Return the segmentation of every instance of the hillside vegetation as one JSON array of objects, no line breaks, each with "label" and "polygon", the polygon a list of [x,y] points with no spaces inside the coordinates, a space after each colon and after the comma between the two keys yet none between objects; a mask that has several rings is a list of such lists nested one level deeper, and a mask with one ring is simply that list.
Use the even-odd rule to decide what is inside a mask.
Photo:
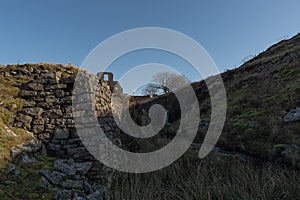
[{"label": "hillside vegetation", "polygon": [[[265,159],[285,160],[289,164],[300,167],[300,121],[288,122],[284,122],[284,117],[292,110],[300,106],[300,33],[294,37],[274,45],[265,51],[236,69],[229,70],[221,74],[225,86],[227,98],[227,109],[225,125],[220,138],[218,142],[218,146],[230,150],[240,152]],[[211,108],[209,92],[204,80],[199,82],[191,83],[198,98],[201,115],[202,126],[199,126],[198,134],[196,141],[201,143],[206,133],[210,117]],[[141,105],[146,111],[153,104],[163,104],[166,109],[169,110],[169,118],[173,128],[168,130],[164,130],[168,135],[175,136],[180,119],[180,107],[175,97],[172,93],[151,100],[146,98],[147,102],[143,102]],[[283,153],[289,151],[293,152],[292,158],[287,158]]]}]

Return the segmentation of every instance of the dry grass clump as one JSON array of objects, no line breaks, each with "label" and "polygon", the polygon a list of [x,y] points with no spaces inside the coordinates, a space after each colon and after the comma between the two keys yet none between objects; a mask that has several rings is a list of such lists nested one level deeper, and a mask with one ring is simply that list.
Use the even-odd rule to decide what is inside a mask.
[{"label": "dry grass clump", "polygon": [[111,189],[105,193],[105,199],[155,200],[159,199],[166,200],[172,199],[176,200],[201,199],[288,199],[298,199],[300,195],[300,183],[299,171],[295,171],[268,163],[258,166],[251,163],[244,163],[237,159],[221,157],[215,154],[211,154],[206,158],[202,160],[196,158],[197,152],[190,150],[183,157],[170,166],[158,171],[145,174],[138,174],[118,173],[113,182]]}]

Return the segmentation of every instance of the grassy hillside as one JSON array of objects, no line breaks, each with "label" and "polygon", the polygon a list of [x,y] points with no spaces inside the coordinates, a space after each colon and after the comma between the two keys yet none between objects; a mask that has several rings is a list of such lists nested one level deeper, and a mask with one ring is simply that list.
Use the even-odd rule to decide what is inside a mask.
[{"label": "grassy hillside", "polygon": [[[197,157],[199,148],[191,148],[176,162],[161,170],[145,174],[130,174],[118,172],[115,178],[111,190],[105,193],[107,199],[238,199],[299,199],[300,194],[299,177],[299,168],[300,151],[296,149],[300,144],[300,121],[290,122],[284,122],[283,118],[290,110],[300,106],[300,34],[288,40],[280,42],[246,63],[239,68],[227,71],[222,74],[227,94],[228,107],[225,126],[217,145],[230,151],[239,152],[250,155],[250,160],[241,160],[236,156],[230,156],[212,152],[205,158],[201,160]],[[150,142],[142,139],[136,141],[139,147],[138,152],[147,152],[158,149],[167,144],[176,133],[181,115],[178,103],[173,93],[152,99],[135,99],[145,111],[153,104],[163,104],[169,111],[169,118],[172,123],[170,127],[165,127],[161,132],[160,136],[151,138]],[[210,122],[210,100],[208,90],[203,80],[192,84],[199,101],[201,112],[201,119],[204,125]],[[206,126],[200,127],[195,141],[201,142],[206,133]],[[283,158],[283,152],[291,154]]]},{"label": "grassy hillside", "polygon": [[[237,69],[229,70],[221,74],[224,82],[227,98],[227,112],[225,125],[220,139],[217,145],[228,149],[243,152],[256,156],[270,158],[276,156],[279,152],[277,147],[284,149],[287,144],[300,145],[300,121],[287,123],[283,121],[283,117],[291,110],[300,107],[300,34],[288,40],[286,40],[274,45]],[[201,120],[205,122],[209,122],[211,109],[210,98],[205,81],[191,83],[199,100],[201,115]],[[175,127],[180,116],[180,108],[174,94],[169,94],[145,103],[141,106],[147,109],[153,104],[157,103],[162,104],[170,111],[169,116]],[[200,143],[206,134],[206,128],[199,128],[197,139]]]},{"label": "grassy hillside", "polygon": [[291,110],[300,107],[300,34],[288,40],[283,41],[273,46],[255,58],[246,63],[238,69],[229,71],[222,74],[226,89],[228,99],[228,107],[225,128],[219,143],[220,145],[257,155],[264,156],[273,156],[276,145],[285,144],[291,144],[300,145],[300,121],[287,123],[283,121],[283,117]]}]

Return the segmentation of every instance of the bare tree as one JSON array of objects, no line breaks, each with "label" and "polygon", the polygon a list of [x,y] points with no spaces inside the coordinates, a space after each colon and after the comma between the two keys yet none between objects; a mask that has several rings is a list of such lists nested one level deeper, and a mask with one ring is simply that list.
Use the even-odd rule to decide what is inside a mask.
[{"label": "bare tree", "polygon": [[144,96],[145,95],[148,95],[152,97],[153,96],[158,94],[160,89],[160,88],[161,87],[156,84],[151,83],[149,84],[144,88],[142,92]]},{"label": "bare tree", "polygon": [[174,91],[183,87],[186,85],[187,81],[183,76],[175,74],[176,73],[166,72],[158,72],[160,73],[156,73],[152,78],[153,84],[149,84],[143,91],[143,94],[148,95],[152,95],[157,94],[160,92],[164,94]]}]

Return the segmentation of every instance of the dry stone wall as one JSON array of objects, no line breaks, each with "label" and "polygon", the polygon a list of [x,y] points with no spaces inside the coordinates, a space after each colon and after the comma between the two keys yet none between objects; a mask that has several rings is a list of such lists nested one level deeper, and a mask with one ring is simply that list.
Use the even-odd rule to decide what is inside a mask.
[{"label": "dry stone wall", "polygon": [[[46,71],[36,76],[34,80],[23,84],[20,87],[20,97],[26,100],[26,102],[22,109],[15,116],[14,126],[27,129],[35,134],[45,145],[48,155],[64,159],[73,159],[77,162],[93,162],[93,165],[87,174],[87,176],[95,179],[103,177],[107,170],[101,163],[97,162],[91,154],[87,151],[77,133],[73,116],[72,100],[72,96],[75,79],[75,76],[61,77],[60,72],[52,72]],[[112,139],[119,137],[119,132],[114,120],[110,117],[111,105],[111,92],[109,87],[104,80],[99,80],[96,86],[95,102],[96,114],[99,120],[100,125],[106,134]],[[85,100],[90,98],[90,94],[87,90],[86,94],[75,95],[78,98],[82,98],[83,105]],[[89,74],[90,77],[97,79],[97,75]],[[77,114],[81,112],[76,112]]]}]

